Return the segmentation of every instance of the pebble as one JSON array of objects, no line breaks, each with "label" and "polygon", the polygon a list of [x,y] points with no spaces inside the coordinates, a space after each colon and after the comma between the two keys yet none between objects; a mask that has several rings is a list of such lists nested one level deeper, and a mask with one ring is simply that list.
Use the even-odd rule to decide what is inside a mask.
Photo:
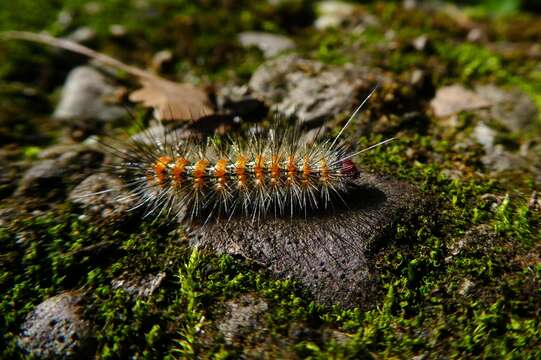
[{"label": "pebble", "polygon": [[79,292],[69,291],[48,299],[41,303],[27,316],[26,320],[22,325],[18,343],[25,353],[38,358],[72,359],[87,358],[91,349],[92,339],[92,331],[91,324],[81,317],[82,310],[79,304],[83,298]]},{"label": "pebble", "polygon": [[249,32],[243,32],[238,35],[239,42],[244,47],[250,47],[254,46],[260,49],[263,53],[265,58],[271,58],[285,51],[294,49],[295,47],[293,40],[286,36],[263,32],[247,31]]},{"label": "pebble", "polygon": [[466,89],[464,86],[456,84],[438,89],[434,98],[431,100],[430,105],[436,117],[442,118],[457,114],[462,111],[470,111],[489,107],[491,103],[483,97],[471,90]]},{"label": "pebble", "polygon": [[111,121],[122,117],[126,114],[125,110],[118,106],[111,105],[106,103],[105,98],[114,95],[115,88],[107,83],[105,77],[99,72],[93,68],[88,66],[80,66],[75,68],[69,73],[63,88],[61,99],[54,112],[53,117],[60,120],[73,121],[73,120],[86,121]]}]

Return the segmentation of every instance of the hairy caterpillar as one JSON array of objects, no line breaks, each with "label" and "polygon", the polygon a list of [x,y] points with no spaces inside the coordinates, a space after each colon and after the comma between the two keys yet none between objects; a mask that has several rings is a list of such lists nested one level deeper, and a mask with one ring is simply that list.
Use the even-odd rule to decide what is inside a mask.
[{"label": "hairy caterpillar", "polygon": [[167,213],[169,217],[185,217],[191,220],[229,219],[237,214],[256,220],[269,216],[280,217],[327,209],[331,207],[335,199],[345,197],[359,173],[351,158],[365,151],[394,139],[389,139],[357,152],[350,153],[345,145],[338,142],[340,136],[374,92],[375,87],[354,112],[334,140],[313,143],[308,145],[300,144],[297,131],[282,131],[275,129],[263,135],[256,135],[243,143],[231,139],[225,143],[210,139],[204,144],[178,141],[175,136],[169,136],[161,126],[162,137],[146,133],[147,143],[132,142],[125,150],[113,149],[121,159],[121,163],[113,167],[122,176],[138,198],[137,207],[145,207],[147,216]]}]

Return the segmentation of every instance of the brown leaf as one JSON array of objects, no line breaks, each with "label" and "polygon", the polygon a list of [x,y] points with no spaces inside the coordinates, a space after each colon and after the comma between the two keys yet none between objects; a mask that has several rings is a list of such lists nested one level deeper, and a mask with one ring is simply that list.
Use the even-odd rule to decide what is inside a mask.
[{"label": "brown leaf", "polygon": [[56,38],[46,34],[20,31],[0,32],[0,39],[17,39],[37,42],[71,51],[88,57],[105,66],[121,70],[137,78],[143,88],[130,93],[130,101],[140,102],[147,107],[153,107],[158,118],[164,120],[197,120],[203,116],[213,114],[206,92],[190,84],[173,82],[162,78],[149,72],[130,65],[125,64],[105,54],[100,53],[75,42],[66,39]]},{"label": "brown leaf", "polygon": [[159,120],[183,120],[198,119],[204,116],[212,114],[212,112],[207,95],[204,91],[190,84],[182,84],[163,79],[156,77],[146,77],[140,79],[142,88],[131,93],[129,99],[134,102],[140,102],[147,107],[154,107],[155,115]]}]

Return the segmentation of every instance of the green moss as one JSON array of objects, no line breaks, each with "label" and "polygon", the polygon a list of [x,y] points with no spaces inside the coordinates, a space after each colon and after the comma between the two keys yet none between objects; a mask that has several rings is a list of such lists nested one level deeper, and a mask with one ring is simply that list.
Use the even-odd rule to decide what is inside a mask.
[{"label": "green moss", "polygon": [[[475,123],[470,114],[461,114],[455,130],[448,130],[434,118],[414,129],[397,121],[392,131],[400,134],[399,140],[355,158],[365,171],[377,171],[417,185],[433,202],[433,209],[413,223],[400,223],[388,244],[374,259],[381,291],[375,307],[367,310],[324,307],[312,301],[301,285],[290,279],[274,279],[257,265],[228,256],[214,256],[189,250],[184,231],[172,225],[129,219],[126,224],[99,227],[85,221],[70,207],[51,207],[41,215],[21,215],[14,221],[0,226],[0,358],[23,358],[16,346],[17,333],[26,315],[41,301],[69,289],[85,289],[85,316],[96,325],[96,358],[172,358],[192,355],[211,358],[238,358],[247,349],[261,344],[226,344],[216,327],[225,302],[249,293],[268,302],[269,308],[261,319],[269,333],[269,354],[281,345],[283,353],[302,358],[406,358],[425,354],[429,357],[540,358],[539,327],[541,267],[535,257],[539,250],[540,226],[539,214],[528,208],[527,199],[538,184],[533,173],[525,171],[508,182],[485,174],[481,161],[482,149],[474,145],[457,146]],[[125,5],[124,1],[101,2],[99,15],[86,16],[82,0],[69,0],[38,5],[26,0],[16,7],[2,2],[0,14],[1,29],[45,29],[62,36],[85,24],[98,32],[93,47],[142,66],[161,48],[171,48],[178,62],[166,75],[172,77],[190,73],[219,82],[246,81],[263,58],[257,50],[239,48],[234,37],[240,31],[257,29],[293,35],[304,55],[331,64],[374,62],[398,78],[416,67],[432,73],[434,84],[490,82],[517,86],[527,92],[541,109],[540,73],[529,61],[525,63],[518,57],[506,57],[483,45],[465,43],[461,33],[447,16],[416,17],[395,4],[367,5],[380,17],[381,25],[367,27],[364,31],[295,29],[292,14],[304,14],[311,23],[307,2],[299,1],[289,8],[253,2],[153,2],[154,12]],[[7,80],[27,81],[45,94],[62,82],[66,72],[55,54],[29,44],[11,44],[1,49],[0,76]],[[113,288],[112,281],[128,273],[133,280],[159,271],[167,274],[163,284],[150,298],[136,298],[121,288]],[[0,101],[18,120],[36,117],[24,111],[35,100],[17,97],[5,86]],[[400,119],[403,110],[375,98],[369,122],[378,123],[380,114]],[[426,31],[432,45],[425,52],[414,51],[409,42]],[[125,40],[110,40],[108,26],[119,22],[129,30]],[[28,69],[50,69],[53,81],[21,76]],[[59,9],[71,10],[75,21],[66,29],[55,20]],[[18,137],[41,130],[21,120],[14,130]],[[380,135],[368,133],[357,141],[360,148],[385,139]],[[421,111],[432,94],[415,94],[415,111]],[[34,159],[37,147],[22,147],[23,158]],[[519,132],[505,141],[518,144],[525,135]],[[393,41],[385,37],[386,29],[394,29],[397,35]],[[46,105],[35,112],[45,116],[51,111]],[[346,133],[357,140],[355,125]],[[307,331],[294,337],[295,327]],[[124,42],[137,44],[128,52]],[[507,33],[497,30],[503,40]],[[473,284],[465,290],[466,279]],[[481,240],[468,241],[470,235]],[[450,171],[459,169],[456,178]]]}]

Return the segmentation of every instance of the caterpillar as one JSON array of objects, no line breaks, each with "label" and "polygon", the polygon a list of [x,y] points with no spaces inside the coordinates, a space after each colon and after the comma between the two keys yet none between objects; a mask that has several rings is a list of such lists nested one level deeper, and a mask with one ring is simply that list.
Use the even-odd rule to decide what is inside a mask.
[{"label": "caterpillar", "polygon": [[270,216],[281,217],[327,210],[332,207],[335,201],[347,195],[359,173],[352,158],[363,152],[386,143],[395,138],[388,139],[357,152],[350,152],[345,144],[338,142],[341,135],[375,91],[376,86],[355,110],[334,139],[303,144],[299,140],[299,131],[286,131],[275,129],[257,134],[245,141],[230,139],[225,142],[210,138],[203,145],[190,141],[179,141],[177,137],[166,132],[164,127],[160,125],[161,136],[145,132],[146,142],[132,141],[126,149],[112,148],[121,161],[112,168],[123,178],[138,200],[134,208],[145,207],[145,216],[166,214],[170,218],[185,218],[191,221],[209,221],[213,219],[230,219],[234,216],[244,216],[255,221]]}]

